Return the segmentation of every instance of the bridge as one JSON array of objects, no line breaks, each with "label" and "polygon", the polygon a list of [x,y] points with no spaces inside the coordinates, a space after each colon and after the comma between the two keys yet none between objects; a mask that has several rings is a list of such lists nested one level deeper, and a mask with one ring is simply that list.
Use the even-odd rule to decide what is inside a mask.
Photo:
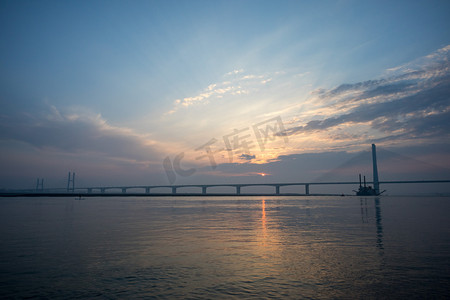
[{"label": "bridge", "polygon": [[[235,189],[235,193],[225,193],[231,195],[242,195],[241,190],[245,187],[256,187],[269,186],[274,188],[273,194],[270,193],[266,195],[287,195],[282,193],[281,187],[292,186],[304,186],[304,195],[311,195],[310,190],[310,186],[319,185],[352,185],[357,186],[360,182],[309,182],[303,183],[259,183],[250,184],[252,183],[244,184],[210,184],[206,185],[194,184],[170,185],[141,186],[99,187],[77,188],[74,190],[90,194],[96,191],[102,194],[107,193],[107,191],[118,190],[123,194],[127,194],[128,190],[138,190],[142,194],[151,194],[152,189],[169,189],[169,194],[176,195],[179,188],[198,188],[200,193],[191,193],[197,195],[199,194],[204,195],[208,195],[207,190],[208,188],[217,187],[231,187]],[[410,184],[433,183],[450,183],[450,180],[418,180],[416,181],[379,181],[379,184]],[[367,182],[370,184],[374,184],[374,182]]]},{"label": "bridge", "polygon": [[[273,195],[282,195],[281,191],[281,187],[290,186],[304,186],[304,195],[311,195],[310,190],[310,186],[317,185],[352,185],[356,186],[360,182],[310,182],[306,183],[275,183],[253,184],[213,184],[203,185],[195,184],[173,185],[142,186],[133,186],[111,187],[102,187],[80,188],[80,190],[84,190],[88,193],[91,193],[96,190],[102,193],[106,193],[107,190],[115,190],[119,189],[125,195],[129,189],[140,190],[146,194],[150,194],[152,189],[161,188],[169,189],[172,195],[177,194],[177,190],[181,188],[198,188],[202,195],[208,195],[207,190],[208,188],[217,187],[235,187],[235,193],[230,195],[241,195],[241,189],[244,187],[248,187],[269,186],[274,188],[274,192]],[[421,181],[379,181],[379,184],[409,184],[432,183],[450,183],[450,180],[423,180]]]},{"label": "bridge", "polygon": [[[36,190],[8,191],[0,191],[0,196],[18,196],[22,195],[27,196],[32,195],[41,196],[39,195],[56,196],[74,195],[95,196],[127,196],[166,196],[181,195],[192,196],[248,195],[266,195],[270,196],[287,195],[314,195],[310,193],[310,186],[317,185],[347,185],[360,186],[360,190],[363,189],[361,185],[361,174],[360,177],[360,182],[314,182],[280,183],[249,183],[227,184],[192,184],[170,185],[124,186],[115,186],[79,187],[75,188],[75,173],[68,173],[67,189],[43,189],[43,179],[37,181]],[[377,168],[376,147],[374,143],[372,145],[373,181],[368,183],[372,183],[375,191],[372,195],[380,195],[380,184],[412,184],[435,183],[450,183],[450,180],[433,180],[395,181],[379,181]],[[241,194],[242,188],[251,187],[265,187],[269,186],[274,188],[273,193],[249,193]],[[289,186],[304,186],[304,193],[282,193],[280,188]],[[214,188],[217,187],[231,187],[235,189],[235,193],[207,193],[208,188]],[[177,190],[184,188],[198,188],[199,193],[177,193]],[[165,193],[153,193],[150,191],[156,189],[168,189],[169,191]],[[366,189],[366,182],[364,177],[364,189]],[[364,193],[358,195],[368,195]]]},{"label": "bridge", "polygon": [[[182,196],[220,196],[259,195],[273,196],[302,195],[325,195],[310,192],[310,186],[329,185],[349,185],[358,186],[359,182],[354,182],[309,182],[287,183],[266,183],[210,184],[205,185],[199,184],[164,185],[128,186],[105,186],[79,187],[71,189],[58,188],[52,189],[14,191],[6,192],[8,191],[0,192],[0,196],[25,196],[29,195],[56,196],[74,195],[91,196],[169,196],[177,195]],[[438,183],[450,183],[450,180],[417,180],[413,181],[379,181],[379,185],[392,184],[415,184]],[[273,187],[273,193],[246,193],[241,190],[247,187],[267,187],[265,186]],[[281,188],[288,186],[303,186],[305,192],[301,193],[283,193]],[[215,187],[229,187],[234,188],[234,192],[222,193],[209,193],[208,189]],[[199,192],[178,193],[181,188],[197,188]],[[155,189],[165,189],[167,192],[154,192]],[[374,184],[374,182],[366,182],[369,184]]]},{"label": "bridge", "polygon": [[309,189],[310,185],[321,184],[355,184],[352,182],[343,182],[339,183],[277,183],[255,184],[209,184],[205,185],[197,184],[168,185],[142,186],[132,186],[110,187],[101,187],[79,188],[75,189],[77,190],[84,191],[88,193],[92,193],[96,191],[102,194],[112,190],[120,190],[124,195],[130,190],[139,190],[143,193],[148,194],[152,194],[150,190],[159,189],[168,189],[170,194],[174,195],[177,194],[177,190],[183,188],[198,188],[199,192],[194,194],[208,195],[207,189],[215,187],[231,187],[235,189],[235,193],[225,193],[231,195],[241,195],[241,189],[245,187],[271,186],[275,189],[273,195],[281,195],[281,187],[286,186],[304,186],[305,191],[304,195],[310,195]]}]

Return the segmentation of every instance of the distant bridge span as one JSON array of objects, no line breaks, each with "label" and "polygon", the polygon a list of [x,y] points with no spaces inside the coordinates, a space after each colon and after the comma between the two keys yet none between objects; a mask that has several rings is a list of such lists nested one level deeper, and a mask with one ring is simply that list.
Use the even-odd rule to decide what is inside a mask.
[{"label": "distant bridge span", "polygon": [[[352,181],[353,182],[309,182],[287,183],[242,183],[234,184],[230,183],[224,184],[191,184],[169,185],[150,185],[128,186],[104,186],[82,187],[74,188],[69,190],[62,188],[53,188],[37,190],[32,189],[28,190],[0,190],[0,197],[23,196],[67,196],[72,195],[83,196],[124,196],[128,195],[133,196],[168,196],[172,195],[185,196],[206,196],[210,195],[212,196],[259,195],[271,196],[284,195],[286,196],[291,195],[325,195],[323,194],[310,194],[310,186],[315,185],[352,185],[357,186],[361,183]],[[410,181],[400,180],[395,181],[379,181],[379,184],[412,184],[435,183],[450,183],[450,180],[414,180]],[[259,186],[267,186],[275,188],[273,193],[241,193],[241,188],[246,187],[257,187]],[[235,187],[235,193],[207,193],[208,188],[214,187]],[[304,193],[282,193],[281,188],[288,186],[304,186]],[[177,190],[183,188],[200,188],[199,192],[177,193]],[[169,189],[169,193],[156,193],[151,191],[158,188]],[[138,192],[130,192],[131,189],[136,190],[141,190]],[[373,181],[366,183],[373,184]],[[118,192],[113,190],[120,190]]]},{"label": "distant bridge span", "polygon": [[[89,194],[95,192],[106,193],[107,191],[120,189],[123,194],[126,194],[129,189],[140,189],[146,194],[151,194],[151,189],[162,188],[166,188],[170,190],[172,194],[177,194],[177,189],[182,188],[188,188],[192,187],[201,189],[201,195],[207,195],[207,189],[214,187],[234,187],[236,191],[235,194],[229,194],[232,195],[241,195],[241,187],[270,186],[275,188],[274,195],[281,195],[281,187],[290,186],[304,186],[305,191],[304,195],[310,195],[310,185],[353,185],[358,186],[360,182],[351,182],[311,182],[289,183],[255,183],[233,184],[191,184],[169,185],[139,186],[117,186],[95,187],[85,187],[75,188],[74,193],[83,191]],[[379,181],[379,184],[410,184],[433,183],[450,183],[450,180],[415,180],[413,181]],[[369,184],[373,184],[373,182],[366,182]]]}]

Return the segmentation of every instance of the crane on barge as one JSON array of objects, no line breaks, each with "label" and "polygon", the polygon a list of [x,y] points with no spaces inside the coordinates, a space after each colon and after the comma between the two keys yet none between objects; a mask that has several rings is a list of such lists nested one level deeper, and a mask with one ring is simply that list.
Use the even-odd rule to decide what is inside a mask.
[{"label": "crane on barge", "polygon": [[364,185],[362,185],[361,178],[361,174],[359,174],[359,189],[356,191],[354,190],[357,196],[377,196],[382,194],[385,190],[381,192],[380,193],[378,174],[377,163],[376,152],[376,148],[375,144],[372,144],[372,149],[373,171],[373,181],[374,187],[368,186],[366,184],[366,179],[364,175]]}]

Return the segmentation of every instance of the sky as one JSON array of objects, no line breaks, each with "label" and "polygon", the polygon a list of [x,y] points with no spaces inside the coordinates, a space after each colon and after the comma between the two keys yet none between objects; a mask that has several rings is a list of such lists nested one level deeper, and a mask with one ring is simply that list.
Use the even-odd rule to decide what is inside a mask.
[{"label": "sky", "polygon": [[371,178],[370,146],[374,142],[378,148],[380,180],[450,179],[450,1],[174,1],[0,1],[0,188],[34,188],[37,178],[44,178],[46,187],[66,187],[68,172],[76,172],[76,186],[159,185],[176,184],[303,182],[357,180],[360,172]]}]

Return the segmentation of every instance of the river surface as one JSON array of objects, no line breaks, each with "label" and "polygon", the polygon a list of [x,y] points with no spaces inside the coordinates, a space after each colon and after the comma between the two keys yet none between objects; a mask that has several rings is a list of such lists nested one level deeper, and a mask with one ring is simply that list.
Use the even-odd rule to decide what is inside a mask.
[{"label": "river surface", "polygon": [[126,299],[265,299],[269,298],[298,299],[411,299],[442,299],[450,297],[450,198],[446,197],[263,197],[228,196],[223,197],[96,197],[79,200],[72,198],[0,198],[0,298],[31,298],[64,299],[73,298]]}]

